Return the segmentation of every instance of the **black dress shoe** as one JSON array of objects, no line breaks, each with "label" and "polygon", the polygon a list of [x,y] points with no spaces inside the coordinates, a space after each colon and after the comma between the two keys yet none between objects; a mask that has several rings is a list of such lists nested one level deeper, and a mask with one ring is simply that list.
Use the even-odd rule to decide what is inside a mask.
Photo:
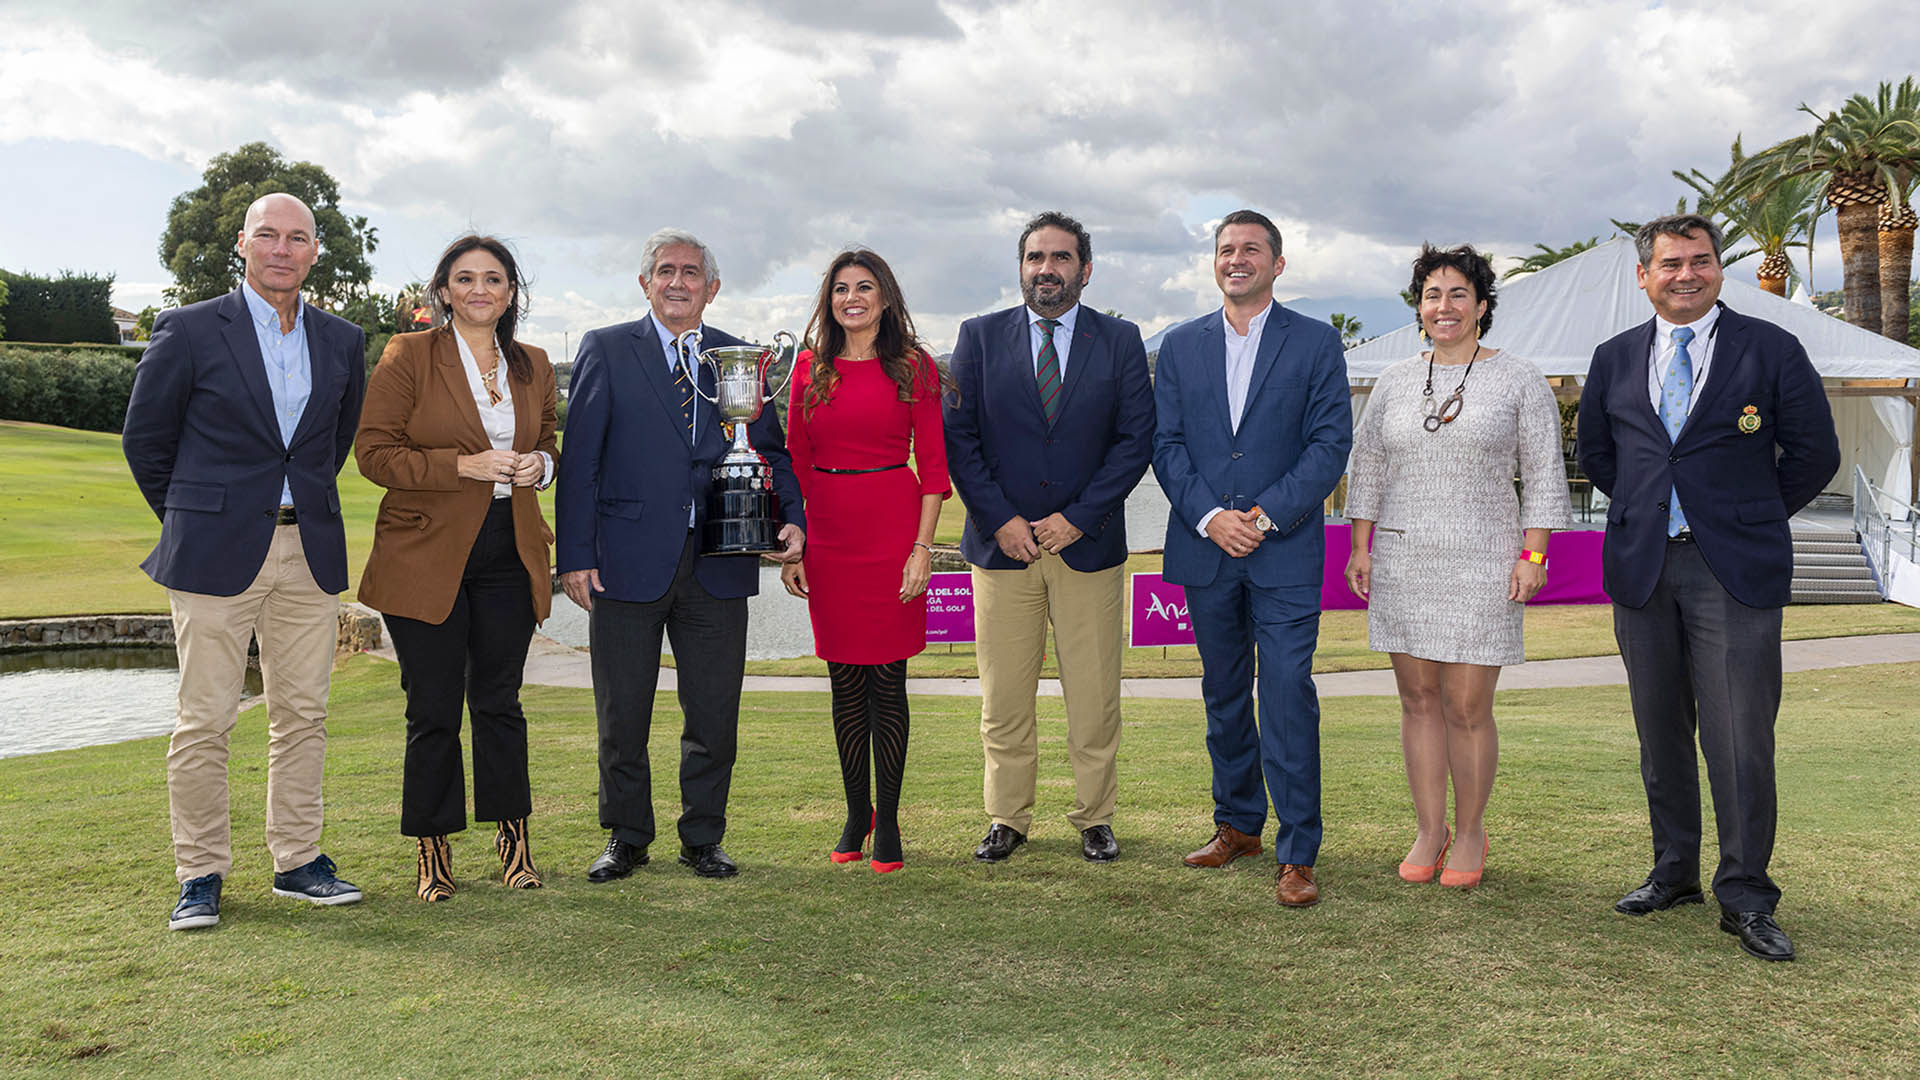
[{"label": "black dress shoe", "polygon": [[1770,961],[1791,961],[1796,957],[1792,941],[1770,913],[1762,911],[1735,912],[1723,910],[1719,923],[1721,930],[1738,936],[1742,950],[1751,956]]},{"label": "black dress shoe", "polygon": [[603,883],[626,877],[635,869],[646,864],[650,859],[645,849],[616,838],[611,838],[602,854],[594,860],[587,873],[588,882]]},{"label": "black dress shoe", "polygon": [[739,872],[738,866],[724,851],[718,843],[689,847],[683,845],[678,861],[683,865],[691,867],[697,875],[710,878],[724,878],[734,876]]},{"label": "black dress shoe", "polygon": [[1110,826],[1098,825],[1082,830],[1082,855],[1087,861],[1099,863],[1114,861],[1119,853],[1119,847]]},{"label": "black dress shoe", "polygon": [[1026,835],[1002,824],[995,823],[990,828],[977,849],[974,856],[977,861],[990,862],[1000,862],[1008,858],[1017,847],[1025,843],[1027,839]]},{"label": "black dress shoe", "polygon": [[1697,882],[1689,885],[1671,885],[1657,881],[1650,875],[1642,885],[1629,893],[1615,904],[1615,910],[1625,914],[1637,916],[1671,908],[1679,905],[1703,903],[1702,889]]}]

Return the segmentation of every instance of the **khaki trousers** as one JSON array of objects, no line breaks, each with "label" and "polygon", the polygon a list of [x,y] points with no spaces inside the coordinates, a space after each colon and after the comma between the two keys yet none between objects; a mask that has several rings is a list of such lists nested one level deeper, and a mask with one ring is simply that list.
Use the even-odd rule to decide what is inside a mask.
[{"label": "khaki trousers", "polygon": [[1076,572],[1057,556],[1044,554],[1025,570],[971,569],[982,695],[981,731],[985,760],[984,804],[991,821],[1027,834],[1032,822],[1038,763],[1036,696],[1048,622],[1052,623],[1067,713],[1067,748],[1075,779],[1075,803],[1066,817],[1076,830],[1111,824],[1117,796],[1116,757],[1121,725],[1120,677],[1123,636],[1124,564],[1095,572]]},{"label": "khaki trousers", "polygon": [[304,865],[316,858],[321,834],[326,705],[337,638],[338,597],[320,590],[308,567],[297,524],[277,527],[266,558],[252,585],[235,597],[168,590],[180,669],[177,721],[167,756],[172,835],[179,882],[213,873],[228,878],[232,868],[227,770],[229,737],[236,723],[250,639],[258,635],[268,720],[266,840],[277,873]]}]

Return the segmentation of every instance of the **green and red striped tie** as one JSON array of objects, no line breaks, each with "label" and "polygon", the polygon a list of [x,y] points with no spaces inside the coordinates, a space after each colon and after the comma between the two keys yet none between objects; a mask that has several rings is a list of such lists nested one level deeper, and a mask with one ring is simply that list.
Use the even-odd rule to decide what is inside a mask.
[{"label": "green and red striped tie", "polygon": [[1036,367],[1036,378],[1043,411],[1049,424],[1054,422],[1058,414],[1061,379],[1057,353],[1053,336],[1054,329],[1060,325],[1059,320],[1044,318],[1039,321],[1042,334],[1042,339]]}]

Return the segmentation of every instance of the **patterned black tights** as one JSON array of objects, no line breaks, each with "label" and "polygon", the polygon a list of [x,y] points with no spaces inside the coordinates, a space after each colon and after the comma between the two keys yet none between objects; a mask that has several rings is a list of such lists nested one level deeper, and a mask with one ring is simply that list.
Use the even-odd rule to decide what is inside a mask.
[{"label": "patterned black tights", "polygon": [[[897,816],[909,731],[909,716],[905,688],[905,659],[886,664],[868,665],[828,662],[832,694],[832,717],[847,803],[847,819],[837,851],[858,851],[871,821],[874,832],[873,859],[883,862],[901,862],[901,845]],[[869,801],[868,759],[870,746],[875,765],[874,794]]]}]

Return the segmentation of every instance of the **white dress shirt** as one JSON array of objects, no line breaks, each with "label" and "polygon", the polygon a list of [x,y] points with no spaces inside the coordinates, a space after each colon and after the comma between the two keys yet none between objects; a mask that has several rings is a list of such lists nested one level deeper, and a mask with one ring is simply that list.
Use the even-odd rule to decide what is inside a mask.
[{"label": "white dress shirt", "polygon": [[[1708,376],[1714,351],[1719,305],[1715,304],[1699,319],[1687,325],[1695,334],[1687,348],[1694,373],[1688,412],[1699,398]],[[1660,411],[1664,383],[1677,350],[1672,334],[1678,326],[1656,316],[1656,329],[1650,353],[1648,376],[1649,401],[1657,415]]]},{"label": "white dress shirt", "polygon": [[[678,340],[658,317],[653,317],[653,323],[667,361],[669,375],[682,364]],[[697,435],[699,418],[704,402],[698,388],[699,364],[696,356],[688,358],[686,370],[688,381],[695,390],[691,406],[694,416],[692,431]],[[688,524],[690,531],[696,523],[696,507],[689,506]],[[704,322],[699,328],[704,336]]]},{"label": "white dress shirt", "polygon": [[[1054,319],[1060,324],[1053,329],[1053,340],[1058,363],[1058,371],[1063,386],[1066,376],[1071,342],[1080,306],[1077,302],[1071,309]],[[1030,336],[1030,348],[1036,379],[1038,375],[1040,350],[1043,342],[1043,329],[1039,323],[1045,317],[1027,307]]]},{"label": "white dress shirt", "polygon": [[[1230,427],[1236,435],[1245,409],[1250,387],[1254,362],[1258,354],[1265,323],[1273,309],[1273,303],[1270,299],[1266,306],[1249,320],[1248,331],[1244,336],[1235,330],[1223,309],[1222,322],[1225,346],[1225,372]],[[1206,526],[1223,508],[1215,508],[1204,515],[1198,524],[1197,533],[1206,537]]]}]

